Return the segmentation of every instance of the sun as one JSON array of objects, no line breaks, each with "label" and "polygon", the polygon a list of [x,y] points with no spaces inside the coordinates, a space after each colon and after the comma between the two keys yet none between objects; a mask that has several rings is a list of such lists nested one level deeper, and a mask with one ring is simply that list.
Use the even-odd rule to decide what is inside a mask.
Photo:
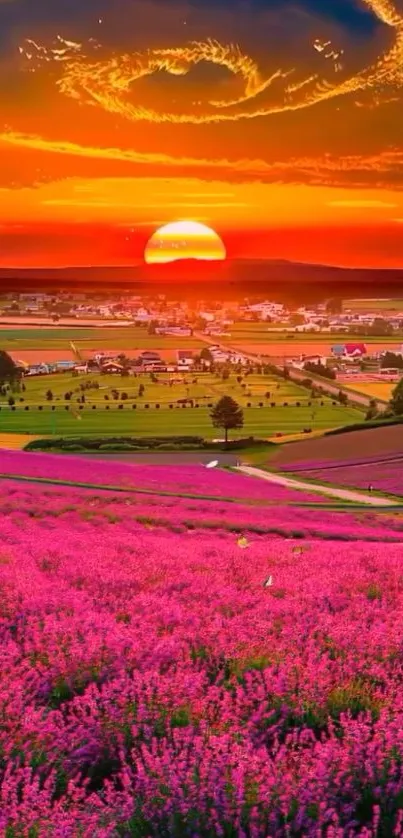
[{"label": "sun", "polygon": [[218,234],[211,228],[201,223],[193,221],[177,221],[165,225],[159,228],[148,241],[144,253],[144,259],[147,264],[161,264],[183,259],[190,259],[212,261],[222,261],[226,259],[226,250],[223,242]]}]

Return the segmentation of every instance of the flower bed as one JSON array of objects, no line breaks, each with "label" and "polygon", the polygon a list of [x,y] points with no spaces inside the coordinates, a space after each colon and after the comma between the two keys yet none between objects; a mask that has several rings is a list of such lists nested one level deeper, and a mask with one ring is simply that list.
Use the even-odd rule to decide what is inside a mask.
[{"label": "flower bed", "polygon": [[171,492],[176,495],[185,494],[251,500],[249,501],[278,503],[295,501],[319,503],[327,500],[318,494],[295,491],[234,472],[225,471],[220,469],[206,469],[204,465],[186,466],[155,466],[103,461],[71,456],[20,452],[2,450],[0,454],[0,473],[106,485],[111,485],[160,492]]},{"label": "flower bed", "polygon": [[[242,539],[224,529],[229,508],[238,509],[238,524],[250,527],[245,515],[287,516],[301,527],[320,513],[314,510],[274,509],[210,502],[223,510],[223,527],[210,531],[202,528],[209,502],[155,498],[148,506],[137,496],[4,482],[0,482],[0,754],[0,834],[10,837],[50,835],[59,838],[123,836],[237,836],[282,838],[286,835],[337,837],[403,835],[403,707],[402,688],[403,578],[401,545],[368,543],[376,528],[382,529],[374,512],[354,521],[362,538],[353,545],[332,541],[280,539],[256,535]],[[353,513],[321,513],[327,533],[354,526]],[[190,510],[199,527],[192,531],[179,522]],[[167,516],[167,525],[153,523],[154,515]]]}]

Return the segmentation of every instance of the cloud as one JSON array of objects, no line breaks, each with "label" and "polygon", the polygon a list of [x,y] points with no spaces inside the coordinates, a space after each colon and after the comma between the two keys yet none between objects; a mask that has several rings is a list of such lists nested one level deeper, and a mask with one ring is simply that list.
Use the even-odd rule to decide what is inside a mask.
[{"label": "cloud", "polygon": [[[57,62],[59,66],[58,89],[63,95],[83,104],[92,106],[132,122],[139,122],[200,125],[235,122],[302,110],[336,98],[340,99],[349,95],[375,91],[380,103],[383,95],[390,96],[390,90],[403,87],[403,17],[394,0],[362,0],[367,11],[393,33],[392,44],[364,67],[339,80],[337,72],[333,74],[333,81],[329,80],[326,67],[311,62],[313,70],[298,72],[294,63],[265,71],[254,58],[235,44],[210,39],[191,41],[187,44],[150,48],[144,51],[114,53],[109,56],[102,51],[98,56],[99,42],[80,44],[62,39],[48,48],[31,40],[21,49],[34,72]],[[184,79],[194,67],[210,64],[228,71],[237,87],[229,87],[225,97],[206,98],[184,106],[184,100],[177,109],[160,107],[132,100],[130,93],[138,83],[160,73]],[[343,50],[333,47],[331,42],[318,39],[312,45],[325,59],[330,60],[335,71],[343,70]]]},{"label": "cloud", "polygon": [[379,200],[337,200],[328,202],[328,206],[339,208],[366,209],[371,209],[394,208],[398,206],[398,204]]},{"label": "cloud", "polygon": [[108,176],[108,166],[120,163],[123,167],[122,174],[144,169],[156,173],[181,177],[185,174],[200,177],[206,180],[217,180],[232,182],[292,183],[318,185],[385,188],[403,190],[403,152],[398,149],[390,149],[371,155],[319,155],[315,157],[292,157],[285,161],[242,158],[238,159],[219,158],[213,159],[185,156],[177,157],[163,153],[141,152],[134,149],[102,148],[64,141],[48,140],[36,135],[24,134],[9,130],[0,134],[0,148],[14,147],[33,152],[38,152],[57,157],[64,157],[72,161],[83,159],[95,162],[104,168],[101,175]]}]

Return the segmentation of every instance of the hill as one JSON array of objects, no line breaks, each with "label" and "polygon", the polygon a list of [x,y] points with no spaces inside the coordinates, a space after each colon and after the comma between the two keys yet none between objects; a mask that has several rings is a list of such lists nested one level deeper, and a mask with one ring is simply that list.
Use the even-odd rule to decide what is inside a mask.
[{"label": "hill", "polygon": [[[403,630],[403,596],[401,562],[403,526],[401,516],[289,506],[293,494],[240,475],[194,467],[192,474],[175,467],[146,472],[141,493],[135,490],[143,469],[97,462],[88,475],[88,461],[37,454],[5,454],[0,482],[1,700],[0,831],[7,836],[174,836],[241,836],[398,835],[401,821],[402,776],[401,638]],[[90,489],[67,484],[84,473],[94,481]],[[62,482],[58,486],[39,482],[49,473]],[[189,485],[200,497],[187,497]]]},{"label": "hill", "polygon": [[111,286],[116,290],[157,289],[174,295],[178,294],[188,297],[193,293],[200,295],[199,285],[204,285],[206,295],[217,294],[217,282],[220,282],[220,295],[224,297],[243,292],[250,296],[261,294],[262,290],[280,297],[297,294],[305,302],[328,294],[341,293],[349,296],[375,294],[382,288],[382,294],[395,293],[402,288],[403,270],[355,269],[288,262],[284,260],[239,259],[211,263],[186,260],[165,265],[134,264],[130,267],[75,267],[39,269],[0,268],[0,283],[3,290],[39,290],[69,288],[84,290],[110,290]]}]

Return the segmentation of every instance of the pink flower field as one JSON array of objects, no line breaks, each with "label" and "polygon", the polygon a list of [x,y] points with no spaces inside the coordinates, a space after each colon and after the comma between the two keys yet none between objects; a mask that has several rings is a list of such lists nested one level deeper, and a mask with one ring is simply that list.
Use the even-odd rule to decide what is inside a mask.
[{"label": "pink flower field", "polygon": [[308,502],[319,503],[325,500],[321,495],[303,493],[251,478],[239,473],[220,470],[208,470],[202,465],[157,466],[105,461],[73,456],[31,453],[26,453],[18,451],[2,450],[0,454],[0,474],[29,476],[74,482],[79,482],[160,492],[170,492],[176,495],[187,494],[249,500],[249,502]]},{"label": "pink flower field", "polygon": [[[327,510],[228,502],[220,496],[222,473],[213,472],[210,485],[216,500],[167,497],[0,480],[0,835],[10,838],[134,837],[247,838],[403,836],[403,535],[400,514]],[[103,464],[106,485],[116,482],[106,476],[110,465]],[[174,491],[175,473],[165,478]],[[31,458],[40,470],[41,454]]]}]

